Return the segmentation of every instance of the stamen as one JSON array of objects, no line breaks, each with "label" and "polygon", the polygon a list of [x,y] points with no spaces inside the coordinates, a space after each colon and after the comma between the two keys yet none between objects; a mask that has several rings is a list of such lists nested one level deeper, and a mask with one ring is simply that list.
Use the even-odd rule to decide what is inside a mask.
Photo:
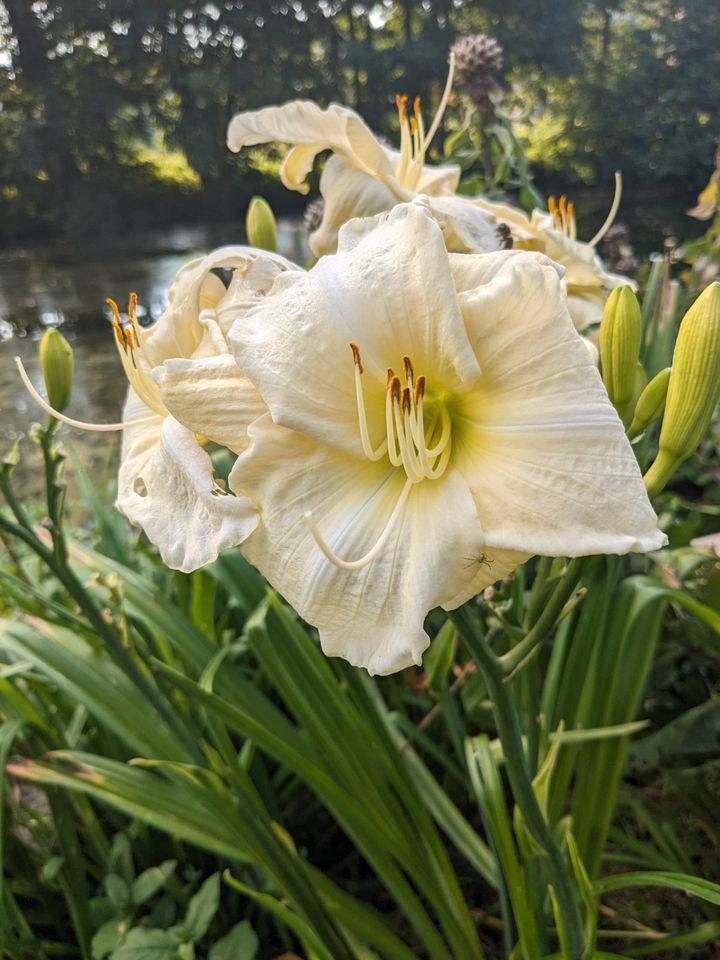
[{"label": "stamen", "polygon": [[377,461],[386,453],[388,446],[387,438],[383,440],[377,448],[373,448],[368,429],[362,382],[363,368],[359,348],[354,342],[350,346],[353,354],[355,370],[356,400],[361,441],[365,455],[372,461]]},{"label": "stamen", "polygon": [[359,371],[361,375],[364,371],[361,360],[359,346],[351,341],[350,346],[353,355],[354,362]]},{"label": "stamen", "polygon": [[396,95],[396,105],[398,113],[399,122],[402,127],[405,123],[407,114],[406,111],[406,106],[408,98],[407,95]]},{"label": "stamen", "polygon": [[568,235],[572,240],[576,240],[576,223],[574,213],[574,202],[568,202],[567,207]]},{"label": "stamen", "polygon": [[603,238],[612,225],[617,215],[622,196],[622,175],[620,171],[615,171],[615,191],[613,201],[609,212],[604,223],[595,235],[589,242],[589,246],[593,247],[597,245]]},{"label": "stamen", "polygon": [[387,383],[386,406],[386,433],[388,444],[388,456],[392,465],[397,467],[402,465],[402,456],[396,441],[393,411],[394,384],[397,382],[397,388],[399,392],[399,381],[390,367],[388,368],[387,375],[388,379]]},{"label": "stamen", "polygon": [[414,373],[412,364],[410,359],[407,355],[402,358],[406,376],[407,383],[408,387],[412,388],[414,380]]},{"label": "stamen", "polygon": [[112,312],[113,316],[113,322],[118,324],[118,327],[122,325],[121,317],[118,306],[115,300],[111,298],[106,298],[105,302],[110,308]]},{"label": "stamen", "polygon": [[327,559],[340,569],[351,570],[361,569],[374,560],[383,549],[402,511],[412,486],[411,482],[408,478],[387,523],[373,547],[362,557],[353,561],[344,560],[336,555],[324,539],[314,519],[311,510],[305,513],[304,519],[313,538]]},{"label": "stamen", "polygon": [[119,423],[102,424],[90,423],[76,420],[54,409],[36,390],[27,373],[20,357],[16,355],[15,362],[24,385],[37,404],[55,419],[76,428],[96,432],[114,432],[145,424],[157,422],[157,415]]}]

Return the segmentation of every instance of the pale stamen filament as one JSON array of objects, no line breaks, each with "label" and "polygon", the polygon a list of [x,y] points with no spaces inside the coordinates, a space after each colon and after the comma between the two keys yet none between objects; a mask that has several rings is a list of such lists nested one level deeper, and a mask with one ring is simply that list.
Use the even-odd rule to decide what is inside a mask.
[{"label": "pale stamen filament", "polygon": [[412,443],[408,445],[407,438],[400,405],[399,394],[399,390],[393,392],[392,402],[394,430],[400,453],[401,463],[409,479],[414,483],[422,480],[422,474],[418,469],[415,462],[415,458],[411,454]]},{"label": "pale stamen filament", "polygon": [[440,125],[451,94],[455,65],[454,54],[451,54],[446,82],[442,97],[430,128],[426,134],[420,106],[420,99],[416,97],[413,106],[413,116],[407,117],[407,96],[396,96],[396,102],[400,127],[400,158],[395,173],[397,180],[409,190],[416,190],[422,175],[423,166],[428,148]]},{"label": "pale stamen filament", "polygon": [[375,461],[380,459],[388,451],[388,438],[384,439],[376,449],[372,446],[369,434],[362,383],[363,369],[359,349],[356,344],[351,343],[355,366],[355,374],[356,396],[360,433],[364,452],[368,459]]},{"label": "pale stamen filament", "polygon": [[595,235],[589,242],[589,246],[594,247],[601,241],[614,222],[618,212],[622,196],[622,176],[620,171],[615,171],[615,191],[613,201],[609,212],[604,223]]},{"label": "pale stamen filament", "polygon": [[83,430],[97,432],[114,432],[145,424],[157,422],[157,415],[116,423],[103,424],[80,421],[67,416],[54,408],[41,396],[32,383],[27,373],[20,357],[15,357],[15,362],[22,380],[28,391],[37,404],[55,419],[68,425]]},{"label": "pale stamen filament", "polygon": [[386,525],[372,548],[361,558],[351,561],[345,560],[337,556],[327,543],[320,531],[310,510],[305,513],[304,519],[312,536],[327,559],[340,569],[349,570],[356,570],[365,567],[377,557],[384,547],[393,530],[397,520],[401,513],[413,484],[409,478],[404,485],[396,504]]},{"label": "pale stamen filament", "polygon": [[401,380],[390,367],[387,371],[385,417],[386,436],[376,448],[372,445],[365,406],[362,382],[364,371],[358,344],[351,343],[355,372],[356,398],[358,410],[358,420],[363,449],[369,460],[378,461],[387,453],[391,465],[403,467],[409,480],[415,484],[424,479],[438,479],[446,469],[451,451],[451,418],[444,404],[438,404],[426,429],[424,404],[426,379],[424,374],[416,378],[410,356],[402,357],[406,386],[401,386]]},{"label": "pale stamen filament", "polygon": [[397,445],[395,435],[393,408],[393,390],[396,388],[399,395],[399,381],[390,367],[387,372],[386,415],[386,433],[388,441],[388,456],[392,465],[397,467],[403,465],[402,457]]}]

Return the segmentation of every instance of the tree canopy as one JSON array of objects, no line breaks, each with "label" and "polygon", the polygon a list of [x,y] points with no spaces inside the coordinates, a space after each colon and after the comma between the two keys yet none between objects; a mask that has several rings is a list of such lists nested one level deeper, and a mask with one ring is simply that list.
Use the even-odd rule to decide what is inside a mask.
[{"label": "tree canopy", "polygon": [[394,93],[430,94],[445,78],[448,47],[459,33],[488,31],[503,44],[509,99],[530,113],[523,129],[536,170],[560,175],[568,185],[607,177],[618,165],[645,185],[679,184],[685,189],[701,184],[711,169],[714,144],[720,135],[720,11],[715,0],[623,0],[551,2],[547,0],[388,0],[372,3],[341,0],[119,0],[4,0],[0,7],[0,239],[6,243],[31,236],[73,233],[113,234],[179,219],[210,219],[240,215],[249,196],[261,190],[281,209],[301,209],[303,199],[286,193],[268,178],[280,154],[268,148],[237,158],[224,147],[226,123],[234,111],[302,97],[354,106],[372,126],[394,138]]}]

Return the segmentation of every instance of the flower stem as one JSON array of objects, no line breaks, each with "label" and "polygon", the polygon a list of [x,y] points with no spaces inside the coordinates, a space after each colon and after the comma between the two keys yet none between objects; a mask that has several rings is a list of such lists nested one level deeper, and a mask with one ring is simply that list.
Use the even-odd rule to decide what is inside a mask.
[{"label": "flower stem", "polygon": [[522,733],[512,690],[504,681],[505,672],[500,659],[489,648],[468,608],[464,607],[448,613],[484,676],[493,707],[497,730],[502,745],[506,768],[513,796],[521,812],[528,832],[545,853],[550,881],[554,889],[569,944],[571,960],[580,960],[584,950],[584,937],[579,905],[569,872],[559,848],[543,815],[534,792],[522,743]]}]

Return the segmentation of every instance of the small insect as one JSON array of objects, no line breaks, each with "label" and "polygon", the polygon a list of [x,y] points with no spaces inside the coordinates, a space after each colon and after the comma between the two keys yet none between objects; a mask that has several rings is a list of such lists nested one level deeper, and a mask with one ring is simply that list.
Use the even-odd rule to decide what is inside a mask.
[{"label": "small insect", "polygon": [[480,554],[465,557],[466,562],[465,569],[467,569],[476,565],[480,566],[484,565],[489,567],[495,562],[489,559],[485,553],[481,552]]},{"label": "small insect", "polygon": [[507,224],[499,223],[496,228],[496,233],[502,249],[512,249],[514,241],[510,229]]}]

